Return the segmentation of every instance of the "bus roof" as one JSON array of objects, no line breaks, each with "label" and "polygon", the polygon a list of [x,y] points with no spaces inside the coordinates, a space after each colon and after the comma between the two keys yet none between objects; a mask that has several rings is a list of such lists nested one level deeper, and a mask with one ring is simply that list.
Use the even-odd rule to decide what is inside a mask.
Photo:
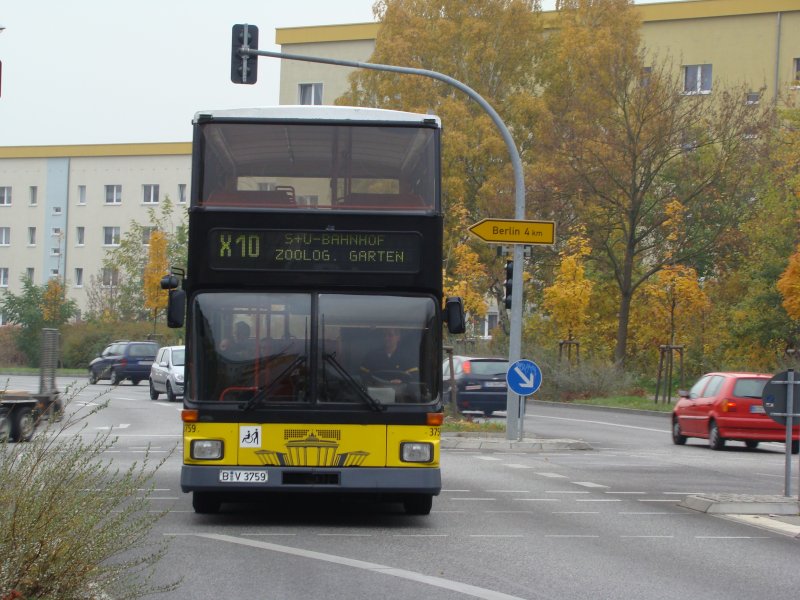
[{"label": "bus roof", "polygon": [[437,127],[441,127],[440,119],[436,115],[372,108],[320,105],[283,105],[271,107],[199,111],[195,115],[194,122],[198,121],[201,116],[209,116],[213,119],[273,120],[293,120],[346,121],[392,123],[435,123]]}]

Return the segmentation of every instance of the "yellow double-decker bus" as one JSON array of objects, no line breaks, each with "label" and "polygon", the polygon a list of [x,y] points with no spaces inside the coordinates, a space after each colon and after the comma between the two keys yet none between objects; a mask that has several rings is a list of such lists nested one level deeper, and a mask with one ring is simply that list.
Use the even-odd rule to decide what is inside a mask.
[{"label": "yellow double-decker bus", "polygon": [[442,219],[440,197],[440,121],[434,116],[364,108],[287,106],[263,109],[198,112],[194,126],[187,272],[176,270],[161,283],[170,290],[169,325],[186,327],[186,388],[184,397],[182,491],[192,493],[195,512],[216,513],[222,504],[270,493],[361,493],[401,502],[408,514],[428,514],[440,487],[441,367],[443,324],[453,332],[464,331],[464,315],[460,298],[442,299]]}]

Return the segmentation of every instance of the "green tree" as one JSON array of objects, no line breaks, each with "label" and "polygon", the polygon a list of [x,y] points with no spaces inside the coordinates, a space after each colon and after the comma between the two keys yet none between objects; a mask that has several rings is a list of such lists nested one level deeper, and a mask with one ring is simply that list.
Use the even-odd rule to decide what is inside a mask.
[{"label": "green tree", "polygon": [[176,207],[167,196],[157,207],[148,209],[148,220],[146,224],[132,221],[116,248],[108,250],[102,267],[115,274],[111,279],[104,282],[101,274],[90,278],[89,303],[89,318],[101,320],[148,320],[152,313],[146,304],[145,287],[145,272],[148,260],[150,238],[154,232],[162,232],[166,239],[166,253],[168,265],[185,266],[188,231],[184,214],[178,214]]},{"label": "green tree", "polygon": [[550,164],[544,171],[551,179],[542,183],[570,200],[571,211],[564,216],[585,223],[598,270],[614,283],[617,291],[617,322],[613,356],[618,365],[626,358],[632,302],[639,287],[668,265],[685,264],[696,268],[703,275],[710,271],[727,233],[735,229],[750,195],[745,185],[769,118],[769,112],[743,102],[745,89],[723,89],[717,84],[712,95],[686,95],[678,69],[666,58],[649,55],[640,45],[638,17],[627,0],[562,0],[555,28],[544,46],[539,73],[546,118],[539,123],[540,155]]},{"label": "green tree", "polygon": [[[426,69],[446,74],[470,86],[497,110],[512,131],[524,161],[531,147],[531,114],[535,109],[532,71],[541,28],[539,3],[532,0],[377,0],[373,10],[381,25],[370,62]],[[514,211],[513,177],[508,153],[500,135],[490,118],[475,102],[453,87],[426,77],[363,70],[352,74],[349,92],[337,100],[338,104],[379,107],[425,113],[431,111],[441,117],[443,124],[442,194],[445,218],[445,275],[453,280],[469,266],[460,263],[478,257],[491,275],[489,290],[502,306],[502,262],[489,247],[469,234],[466,227],[486,217],[511,217]],[[472,277],[466,283],[470,290],[468,297],[483,297],[487,291],[485,277]]]},{"label": "green tree", "polygon": [[77,306],[74,300],[66,300],[63,286],[57,279],[50,279],[46,285],[35,286],[29,277],[23,277],[21,281],[23,285],[23,291],[19,296],[6,291],[0,301],[0,308],[9,322],[20,326],[15,337],[17,346],[26,356],[29,365],[35,367],[39,365],[40,355],[40,341],[42,328],[59,328],[77,313]]}]

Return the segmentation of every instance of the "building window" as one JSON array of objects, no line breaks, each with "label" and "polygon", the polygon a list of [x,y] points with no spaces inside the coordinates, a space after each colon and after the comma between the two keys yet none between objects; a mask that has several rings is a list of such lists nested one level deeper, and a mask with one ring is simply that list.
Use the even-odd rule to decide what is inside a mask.
[{"label": "building window", "polygon": [[12,198],[12,188],[9,186],[0,186],[0,206],[10,206]]},{"label": "building window", "polygon": [[699,65],[688,65],[684,66],[684,92],[688,94],[707,94],[711,92],[712,82],[712,64],[701,64]]},{"label": "building window", "polygon": [[0,246],[10,246],[10,227],[0,227]]},{"label": "building window", "polygon": [[747,92],[745,102],[749,105],[755,105],[760,103],[761,96],[761,92]]},{"label": "building window", "polygon": [[81,246],[85,245],[85,227],[79,225],[76,229],[76,245]]},{"label": "building window", "polygon": [[142,245],[149,245],[151,236],[153,232],[158,228],[155,227],[142,227]]},{"label": "building window", "polygon": [[58,206],[54,206],[52,210],[52,214],[55,215],[61,215],[62,213],[62,207]]},{"label": "building window", "polygon": [[104,245],[109,246],[118,246],[120,243],[120,227],[103,227],[103,233]]},{"label": "building window", "polygon": [[28,227],[28,245],[33,246],[37,245],[36,244],[36,227]]},{"label": "building window", "polygon": [[121,195],[122,191],[122,185],[105,185],[105,204],[121,204],[122,199]]},{"label": "building window", "polygon": [[793,80],[791,84],[793,88],[800,88],[800,58],[793,58]]},{"label": "building window", "polygon": [[118,270],[115,268],[102,268],[102,285],[105,287],[116,287],[118,284]]},{"label": "building window", "polygon": [[75,268],[75,274],[74,278],[75,284],[74,282],[75,287],[83,287],[83,268]]},{"label": "building window", "polygon": [[0,287],[8,287],[9,275],[9,267],[0,267]]},{"label": "building window", "polygon": [[33,267],[29,267],[27,268],[26,269],[26,277],[29,281],[33,283],[34,279],[34,275],[35,271]]},{"label": "building window", "polygon": [[187,184],[178,184],[178,202],[183,204],[187,202]]},{"label": "building window", "polygon": [[652,67],[648,66],[644,66],[646,67],[642,67],[640,78],[640,87],[645,87],[649,86],[652,74]]},{"label": "building window", "polygon": [[157,204],[159,201],[159,184],[145,184],[143,187],[143,203],[148,204]]},{"label": "building window", "polygon": [[52,236],[55,237],[59,237],[62,235],[62,231],[60,227],[56,227],[52,228]]},{"label": "building window", "polygon": [[85,205],[86,203],[86,186],[84,185],[79,185],[78,188],[78,204],[81,205]]},{"label": "building window", "polygon": [[52,247],[51,250],[50,255],[53,256],[60,256],[61,252],[59,247]]},{"label": "building window", "polygon": [[306,84],[299,84],[298,89],[299,90],[298,99],[299,104],[304,105],[322,105],[322,95],[323,83],[308,83]]},{"label": "building window", "polygon": [[30,186],[29,190],[30,194],[29,197],[29,206],[36,206],[38,203],[38,190],[37,186]]},{"label": "building window", "polygon": [[50,279],[55,279],[59,277],[59,269],[57,268],[50,270]]}]

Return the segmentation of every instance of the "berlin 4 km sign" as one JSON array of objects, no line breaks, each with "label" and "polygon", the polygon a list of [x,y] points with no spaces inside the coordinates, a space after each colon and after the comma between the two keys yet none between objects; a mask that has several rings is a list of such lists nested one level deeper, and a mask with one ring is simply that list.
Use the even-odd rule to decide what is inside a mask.
[{"label": "berlin 4 km sign", "polygon": [[534,244],[553,245],[555,240],[555,222],[551,221],[484,219],[468,228],[471,232],[486,242],[509,244],[521,244],[530,245]]},{"label": "berlin 4 km sign", "polygon": [[521,396],[527,396],[531,395],[537,391],[541,385],[542,381],[542,374],[540,368],[532,361],[525,359],[521,359],[511,364],[506,375],[506,380],[509,388],[515,393]]}]

